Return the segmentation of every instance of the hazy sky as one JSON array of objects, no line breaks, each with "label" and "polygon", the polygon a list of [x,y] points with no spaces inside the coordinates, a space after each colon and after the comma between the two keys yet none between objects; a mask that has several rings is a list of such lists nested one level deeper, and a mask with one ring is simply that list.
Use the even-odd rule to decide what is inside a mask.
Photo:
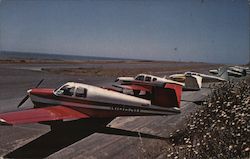
[{"label": "hazy sky", "polygon": [[162,60],[202,61],[211,62],[236,63],[246,63],[249,59],[249,9],[248,0],[0,0],[0,50],[24,51],[81,55],[147,59]]}]

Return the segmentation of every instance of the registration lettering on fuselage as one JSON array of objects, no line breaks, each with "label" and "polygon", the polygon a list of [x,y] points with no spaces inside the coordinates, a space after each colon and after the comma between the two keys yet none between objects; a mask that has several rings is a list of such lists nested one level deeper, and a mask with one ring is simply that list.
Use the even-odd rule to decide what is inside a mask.
[{"label": "registration lettering on fuselage", "polygon": [[133,108],[120,105],[118,106],[113,106],[112,105],[111,110],[119,111],[132,112],[139,112],[142,110],[139,108]]}]

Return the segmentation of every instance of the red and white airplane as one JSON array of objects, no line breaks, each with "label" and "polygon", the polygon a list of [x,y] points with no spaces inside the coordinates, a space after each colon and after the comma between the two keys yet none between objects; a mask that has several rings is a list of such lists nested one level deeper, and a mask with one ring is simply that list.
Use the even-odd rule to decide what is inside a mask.
[{"label": "red and white airplane", "polygon": [[[120,116],[138,116],[161,115],[171,115],[180,113],[180,105],[182,90],[182,86],[177,84],[169,83],[158,85],[141,85],[140,88],[150,92],[150,99],[144,99],[137,97],[124,94],[110,90],[90,85],[80,83],[68,82],[57,89],[37,88],[27,90],[28,94],[21,102],[18,107],[22,105],[29,97],[34,104],[34,108],[19,111],[0,114],[0,125],[14,125],[32,123],[41,123],[51,125],[56,122],[61,121],[58,123],[66,123],[72,121],[91,119],[98,119],[102,120],[114,118]],[[42,83],[40,82],[37,87]]]},{"label": "red and white airplane", "polygon": [[157,85],[166,84],[166,83],[178,85],[182,86],[184,91],[197,91],[201,89],[201,83],[202,79],[200,76],[192,75],[187,76],[185,81],[175,81],[170,79],[166,79],[166,77],[161,78],[161,77],[151,75],[147,74],[139,74],[134,77],[118,77],[115,81],[115,82],[119,82],[122,85],[114,85],[112,86],[119,87],[125,89],[130,89],[134,90],[134,94],[139,94],[135,92],[137,91],[143,91],[143,89],[141,90],[138,87],[141,85],[145,85],[149,84],[149,85],[153,84]]}]

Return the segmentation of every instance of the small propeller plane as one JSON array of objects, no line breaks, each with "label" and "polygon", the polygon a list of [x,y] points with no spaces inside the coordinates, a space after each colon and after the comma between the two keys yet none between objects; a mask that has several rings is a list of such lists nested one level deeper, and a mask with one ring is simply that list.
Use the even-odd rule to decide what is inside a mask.
[{"label": "small propeller plane", "polygon": [[[182,86],[184,91],[196,91],[201,89],[201,85],[202,79],[200,76],[193,75],[187,76],[187,80],[181,82],[168,79],[165,78],[167,77],[163,77],[163,78],[147,74],[138,74],[137,76],[133,77],[118,77],[115,81],[115,82],[119,82],[122,84],[120,85],[113,85],[113,86],[122,88],[126,89],[130,89],[135,91],[143,91],[143,89],[140,89],[138,85],[151,84],[162,84],[166,83],[180,85]],[[133,86],[128,86],[131,85]],[[136,85],[138,86],[135,86]]]},{"label": "small propeller plane", "polygon": [[[229,76],[240,77],[247,76],[245,75],[249,74],[249,69],[248,67],[236,66],[231,66],[227,68],[227,72]],[[217,71],[217,69],[210,70],[208,71],[212,74],[219,74],[221,68],[220,67]]]},{"label": "small propeller plane", "polygon": [[170,79],[181,82],[184,82],[188,76],[198,76],[202,78],[202,81],[217,82],[222,82],[227,81],[229,80],[228,75],[227,68],[220,68],[218,71],[218,75],[216,76],[204,74],[196,72],[191,72],[191,71],[183,73],[184,74],[174,74],[169,76]]},{"label": "small propeller plane", "polygon": [[57,89],[38,88],[42,81],[40,81],[36,87],[27,91],[28,95],[22,100],[18,106],[19,108],[29,97],[34,104],[34,108],[12,112],[4,113],[0,114],[0,125],[14,125],[32,123],[40,123],[50,125],[64,123],[72,121],[90,119],[90,118],[99,120],[112,119],[119,116],[139,116],[162,115],[171,115],[180,113],[180,105],[182,90],[182,85],[171,83],[167,83],[159,85],[151,85],[149,84],[140,86],[141,88],[146,89],[151,93],[150,99],[144,99],[137,97],[120,93],[112,90],[85,84],[72,82],[68,82]]}]

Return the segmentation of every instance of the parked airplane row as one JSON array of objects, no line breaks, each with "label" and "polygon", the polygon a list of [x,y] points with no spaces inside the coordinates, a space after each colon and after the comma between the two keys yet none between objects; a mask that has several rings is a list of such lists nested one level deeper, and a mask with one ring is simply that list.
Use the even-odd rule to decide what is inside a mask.
[{"label": "parked airplane row", "polygon": [[[235,67],[223,68],[219,68],[217,72],[217,76],[203,74],[195,72],[186,72],[182,74],[176,74],[169,76],[169,80],[167,77],[161,77],[145,74],[140,74],[135,77],[118,77],[115,82],[112,88],[102,88],[85,84],[70,82],[65,84],[58,89],[35,88],[27,91],[28,95],[22,100],[18,106],[20,106],[30,97],[34,105],[34,109],[25,110],[0,114],[0,123],[5,125],[26,124],[24,123],[46,122],[47,125],[52,121],[58,121],[81,120],[87,118],[114,118],[118,116],[139,115],[166,115],[180,113],[180,106],[182,90],[184,91],[189,90],[196,91],[202,89],[202,81],[206,81],[206,80],[219,82],[228,80],[228,75],[230,75],[230,71],[234,71],[238,73],[243,72],[247,72],[250,68],[236,66]],[[37,87],[40,85],[42,81],[36,86]],[[122,90],[117,90],[118,87]],[[210,72],[216,72],[210,70]]]},{"label": "parked airplane row", "polygon": [[183,91],[197,91],[201,89],[202,87],[202,81],[217,82],[223,82],[229,80],[227,70],[226,68],[220,68],[217,76],[203,74],[195,72],[186,72],[182,74],[174,74],[169,76],[159,77],[147,74],[138,74],[137,76],[133,77],[118,77],[115,82],[119,82],[121,84],[119,85],[114,85],[112,86],[123,88],[125,89],[130,87],[134,85],[149,83],[154,84],[160,84],[167,83],[178,84],[183,86]]},{"label": "parked airplane row", "polygon": [[[228,67],[227,71],[229,76],[240,77],[246,76],[246,75],[250,74],[250,70],[249,67],[237,66],[231,66],[229,67]],[[210,73],[214,74],[218,74],[218,70],[216,69],[214,70],[209,70]]]},{"label": "parked airplane row", "polygon": [[14,125],[30,123],[44,123],[52,126],[59,121],[66,122],[76,120],[83,120],[89,118],[96,118],[103,120],[106,118],[114,118],[119,116],[150,115],[171,115],[180,113],[180,105],[182,90],[182,85],[177,83],[161,83],[160,85],[152,83],[143,83],[136,85],[130,85],[131,90],[137,91],[138,90],[147,92],[145,96],[134,96],[126,94],[111,88],[103,88],[85,84],[72,82],[67,83],[57,89],[43,88],[37,88],[42,83],[40,82],[36,88],[27,90],[27,95],[20,103],[18,107],[22,105],[29,97],[34,105],[33,109],[24,110],[0,114],[0,123],[3,125]]},{"label": "parked airplane row", "polygon": [[[69,82],[65,84],[57,89],[38,88],[42,81],[40,81],[36,87],[27,91],[28,95],[21,101],[18,107],[22,105],[30,96],[35,108],[31,109],[0,114],[0,123],[3,125],[11,125],[31,123],[44,123],[52,125],[56,122],[53,121],[62,121],[83,120],[87,118],[114,118],[118,116],[149,115],[167,115],[180,113],[180,105],[182,92],[187,90],[196,91],[202,89],[202,80],[207,80],[220,82],[228,80],[228,69],[224,68],[220,68],[217,72],[218,72],[217,76],[208,75],[195,72],[186,72],[182,74],[176,74],[169,76],[169,80],[167,77],[161,77],[145,74],[140,74],[135,77],[119,77],[115,80],[116,84],[113,85],[113,88],[103,88],[80,83]],[[237,69],[241,70],[248,69],[236,66]],[[122,90],[117,90],[118,87]]]},{"label": "parked airplane row", "polygon": [[[56,89],[46,88],[38,88],[43,81],[41,80],[36,87],[28,90],[27,94],[17,107],[19,107],[30,98],[34,105],[34,108],[12,112],[4,113],[0,114],[0,125],[15,125],[33,123],[39,123],[49,125],[51,126],[51,131],[64,127],[91,119],[102,122],[104,127],[115,118],[119,116],[137,116],[166,115],[172,115],[181,113],[180,108],[182,92],[187,90],[196,91],[201,89],[203,80],[207,79],[220,82],[228,80],[228,69],[222,68],[217,71],[218,75],[214,76],[193,72],[186,72],[182,74],[177,74],[166,77],[161,77],[145,74],[140,74],[135,77],[118,77],[111,88],[104,88],[81,83],[69,82]],[[76,126],[82,127],[81,124]]]}]

